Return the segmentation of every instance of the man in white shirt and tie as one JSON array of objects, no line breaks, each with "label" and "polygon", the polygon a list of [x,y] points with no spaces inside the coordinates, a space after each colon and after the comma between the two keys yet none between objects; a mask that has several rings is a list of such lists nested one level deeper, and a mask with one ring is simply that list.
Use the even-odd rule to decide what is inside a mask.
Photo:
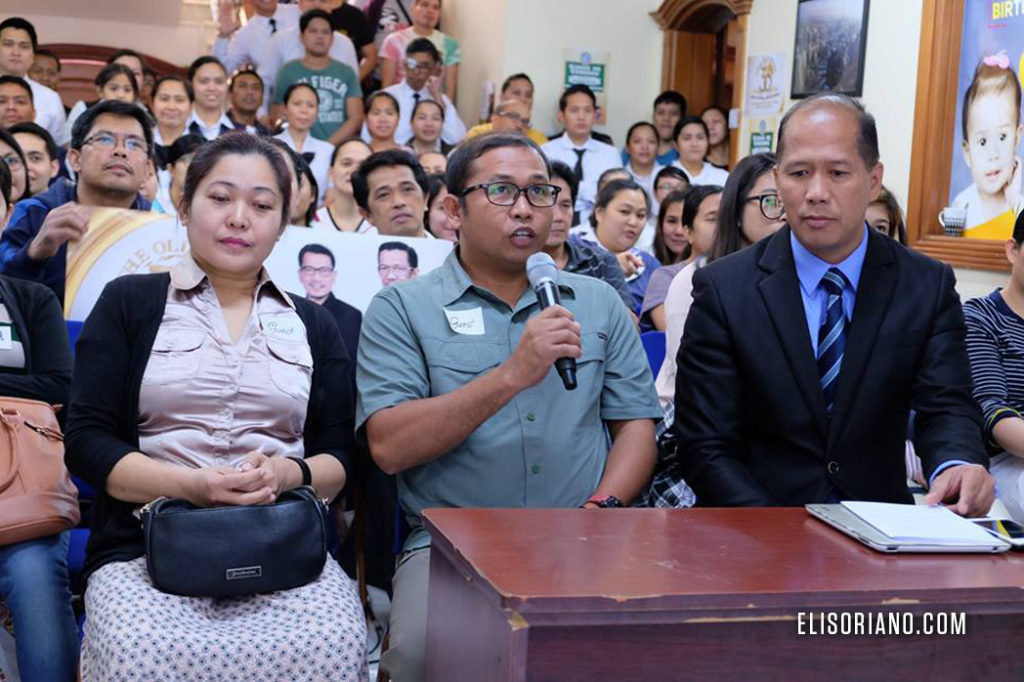
[{"label": "man in white shirt and tie", "polygon": [[35,51],[38,45],[36,30],[31,23],[21,17],[9,17],[0,23],[0,75],[9,75],[24,78],[31,88],[36,115],[35,122],[47,130],[54,138],[58,145],[64,145],[68,140],[67,121],[63,103],[58,93],[28,77],[28,72],[33,63]]},{"label": "man in white shirt and tie", "polygon": [[572,85],[560,96],[558,120],[564,125],[565,133],[540,147],[551,161],[559,160],[572,168],[579,183],[579,191],[575,208],[580,224],[586,224],[595,202],[598,179],[605,170],[622,166],[621,156],[613,146],[595,140],[591,135],[596,119],[597,108],[595,95],[587,85]]},{"label": "man in white shirt and tie", "polygon": [[[283,30],[278,30],[267,43],[261,56],[256,64],[256,70],[265,83],[264,110],[272,100],[271,86],[275,83],[278,69],[287,62],[302,59],[305,55],[305,48],[301,40],[298,22],[302,14],[314,9],[330,12],[331,0],[299,0],[298,4],[299,14],[296,18],[294,27]],[[359,74],[359,60],[353,41],[347,36],[336,31],[332,35],[332,42],[327,55],[330,59],[344,64],[352,68],[355,73]]]},{"label": "man in white shirt and tie", "polygon": [[252,0],[254,14],[242,28],[240,24],[237,10],[231,0],[221,0],[218,22],[218,34],[213,46],[212,52],[224,65],[230,75],[246,64],[257,65],[262,58],[268,42],[279,32],[297,28],[300,14],[298,6],[291,4],[279,4],[277,0]]},{"label": "man in white shirt and tie", "polygon": [[[442,92],[440,75],[441,56],[436,46],[428,38],[418,38],[410,42],[406,50],[406,76],[404,80],[383,90],[395,97],[399,104],[399,119],[394,138],[399,145],[406,145],[413,136],[411,122],[414,108],[419,101],[430,100],[442,103],[444,108],[444,119],[440,139],[445,143],[452,145],[458,144],[466,137],[467,128],[459,116],[452,101]],[[363,140],[369,143],[370,138],[369,132],[364,122],[361,134]]]}]

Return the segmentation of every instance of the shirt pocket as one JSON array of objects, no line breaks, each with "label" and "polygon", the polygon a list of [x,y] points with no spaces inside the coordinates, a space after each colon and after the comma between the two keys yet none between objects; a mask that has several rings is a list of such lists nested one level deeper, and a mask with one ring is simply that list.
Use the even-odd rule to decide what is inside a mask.
[{"label": "shirt pocket", "polygon": [[307,344],[283,341],[268,337],[266,342],[269,353],[268,358],[268,367],[271,380],[276,388],[288,395],[307,403],[310,395],[313,370],[313,362],[310,350]]},{"label": "shirt pocket", "polygon": [[202,362],[203,352],[207,339],[206,334],[199,330],[183,329],[160,329],[154,342],[143,378],[143,383],[153,385],[173,385],[187,383],[194,378]]},{"label": "shirt pocket", "polygon": [[501,364],[509,356],[505,349],[493,343],[467,342],[445,342],[436,345],[429,354],[427,362],[432,396],[452,392]]},{"label": "shirt pocket", "polygon": [[606,358],[607,335],[602,332],[590,332],[581,335],[582,353],[581,357],[576,360],[578,389],[590,390],[591,389],[599,391],[603,384],[604,370]]}]

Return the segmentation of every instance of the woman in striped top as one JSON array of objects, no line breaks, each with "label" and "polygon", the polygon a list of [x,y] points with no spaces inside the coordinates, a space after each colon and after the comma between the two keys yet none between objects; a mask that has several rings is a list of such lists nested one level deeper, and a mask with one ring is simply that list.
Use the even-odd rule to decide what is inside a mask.
[{"label": "woman in striped top", "polygon": [[996,481],[997,493],[1016,522],[1024,522],[1024,249],[1024,212],[1017,216],[1012,237],[1005,245],[1007,258],[1013,268],[1007,287],[995,291],[986,297],[969,300],[963,305],[967,329],[967,346],[973,377],[975,398],[983,410],[986,443],[992,456],[990,470]]}]

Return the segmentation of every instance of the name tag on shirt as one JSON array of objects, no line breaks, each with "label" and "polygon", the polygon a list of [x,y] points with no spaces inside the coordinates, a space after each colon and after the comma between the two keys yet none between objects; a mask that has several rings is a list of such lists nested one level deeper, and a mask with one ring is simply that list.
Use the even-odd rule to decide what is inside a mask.
[{"label": "name tag on shirt", "polygon": [[483,315],[481,306],[466,310],[453,310],[446,308],[443,309],[450,327],[455,333],[466,335],[484,335],[485,331]]},{"label": "name tag on shirt", "polygon": [[13,326],[8,323],[0,323],[0,350],[11,350],[13,346]]},{"label": "name tag on shirt", "polygon": [[300,322],[293,320],[280,320],[271,318],[265,321],[264,328],[266,334],[277,339],[288,341],[294,341],[300,338],[299,331]]}]

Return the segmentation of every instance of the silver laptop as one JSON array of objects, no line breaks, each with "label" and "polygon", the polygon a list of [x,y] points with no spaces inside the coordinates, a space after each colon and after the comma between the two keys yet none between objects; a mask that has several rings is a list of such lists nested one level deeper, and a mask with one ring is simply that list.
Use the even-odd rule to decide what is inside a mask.
[{"label": "silver laptop", "polygon": [[976,545],[945,545],[926,541],[896,540],[878,530],[841,504],[809,504],[804,506],[809,514],[877,551],[888,553],[934,552],[943,553],[995,553],[1004,552],[1011,548],[1009,544],[993,536],[990,543],[980,543]]}]

